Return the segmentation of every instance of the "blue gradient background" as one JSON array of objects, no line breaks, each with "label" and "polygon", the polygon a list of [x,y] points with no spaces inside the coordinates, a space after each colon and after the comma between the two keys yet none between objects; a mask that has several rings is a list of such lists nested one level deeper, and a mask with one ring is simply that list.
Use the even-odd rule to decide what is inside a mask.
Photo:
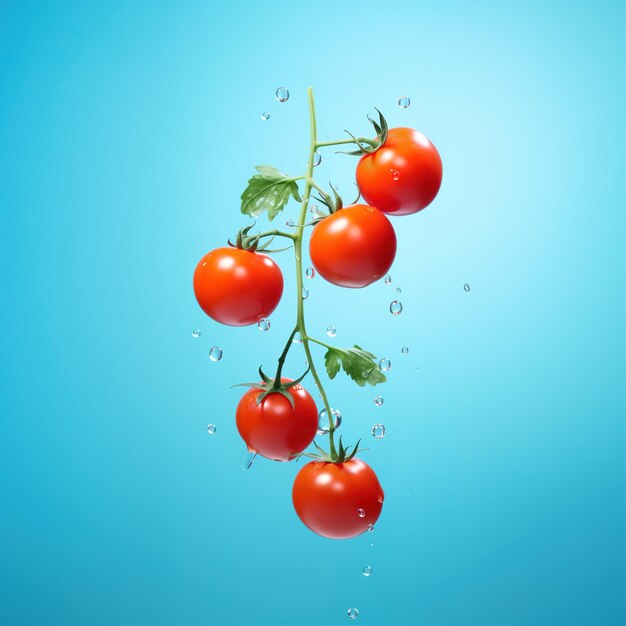
[{"label": "blue gradient background", "polygon": [[[609,2],[342,2],[233,4],[136,2],[0,2],[0,258],[1,263],[0,622],[3,626],[217,625],[346,625],[348,606],[360,608],[359,625],[427,624],[431,626],[622,626],[625,622],[625,144],[625,6]],[[315,86],[320,137],[340,137],[344,128],[367,134],[365,115],[378,106],[394,125],[417,126],[437,144],[444,162],[444,185],[434,205],[412,218],[397,218],[399,249],[392,284],[345,292],[314,279],[307,307],[310,330],[322,335],[329,322],[337,326],[337,345],[359,342],[394,363],[378,410],[371,401],[376,392],[336,378],[330,386],[332,403],[343,411],[345,438],[365,437],[388,499],[375,532],[344,543],[324,540],[306,531],[291,509],[290,488],[298,466],[259,461],[245,473],[232,413],[240,392],[229,385],[253,378],[260,362],[271,368],[294,316],[293,270],[288,252],[279,256],[289,288],[268,332],[220,327],[202,315],[192,296],[191,275],[198,258],[244,225],[237,199],[255,164],[268,162],[290,173],[303,172],[308,140],[305,90]],[[328,154],[316,174],[351,196],[354,159]],[[405,313],[394,319],[386,310],[399,285]],[[386,423],[388,435],[376,442],[367,433],[376,420]],[[279,84],[292,91],[286,105],[272,98]],[[289,372],[301,371],[304,357],[294,349]],[[225,349],[220,364],[207,359],[212,345]],[[413,102],[407,111],[397,108],[397,97],[408,94]],[[369,563],[375,572],[368,580],[359,573]],[[214,438],[205,433],[209,421],[219,428]]]}]

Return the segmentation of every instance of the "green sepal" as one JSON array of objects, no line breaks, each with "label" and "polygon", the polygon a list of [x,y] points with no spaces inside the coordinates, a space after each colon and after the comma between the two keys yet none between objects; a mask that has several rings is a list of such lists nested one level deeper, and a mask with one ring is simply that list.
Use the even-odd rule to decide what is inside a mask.
[{"label": "green sepal", "polygon": [[271,394],[276,393],[283,395],[290,403],[292,408],[295,408],[294,400],[292,396],[288,391],[283,388],[275,388],[271,387],[266,389],[257,397],[256,401],[256,405],[259,405],[267,396]]}]

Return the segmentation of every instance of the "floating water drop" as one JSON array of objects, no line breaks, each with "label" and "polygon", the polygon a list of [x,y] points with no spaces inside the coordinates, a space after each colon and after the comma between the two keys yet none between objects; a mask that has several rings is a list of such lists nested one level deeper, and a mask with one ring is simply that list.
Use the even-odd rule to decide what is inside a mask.
[{"label": "floating water drop", "polygon": [[302,340],[300,334],[298,333],[297,332],[292,340],[293,345],[294,344],[302,344]]},{"label": "floating water drop", "polygon": [[359,508],[358,510],[357,508],[357,513],[360,518],[366,517],[365,516],[365,510],[361,508]]},{"label": "floating water drop", "polygon": [[309,211],[314,215],[316,215],[318,212],[318,207],[317,205],[313,205],[309,207]]},{"label": "floating water drop", "polygon": [[276,99],[280,102],[286,102],[289,98],[289,92],[287,88],[283,87],[280,87],[276,89],[275,95]]},{"label": "floating water drop", "polygon": [[383,396],[376,396],[374,399],[374,404],[377,406],[382,406],[384,401]]},{"label": "floating water drop", "polygon": [[291,228],[295,227],[295,224],[293,220],[287,220],[285,224],[286,224],[287,227]]},{"label": "floating water drop", "polygon": [[373,571],[371,566],[368,565],[363,568],[362,572],[364,576],[368,577],[372,574],[372,570]]},{"label": "floating water drop", "polygon": [[326,330],[326,334],[330,337],[335,337],[337,332],[335,327],[331,325],[329,325]]},{"label": "floating water drop", "polygon": [[392,169],[390,170],[392,178],[394,181],[398,181],[400,177],[400,175],[398,171],[394,169]]},{"label": "floating water drop", "polygon": [[308,298],[310,293],[308,289],[304,287],[302,289],[302,299],[305,300]]},{"label": "floating water drop", "polygon": [[[327,412],[325,408],[320,411],[318,418],[318,426],[317,433],[320,435],[328,434],[329,430],[329,421]],[[333,417],[333,421],[335,430],[341,425],[342,421],[342,416],[339,410],[331,408],[331,412]]]},{"label": "floating water drop", "polygon": [[318,166],[321,162],[322,161],[322,157],[320,153],[319,152],[315,152],[313,158],[313,164],[314,166]]},{"label": "floating water drop", "polygon": [[397,300],[395,300],[390,303],[389,308],[390,311],[392,315],[396,316],[401,314],[403,310],[403,306],[401,302]]},{"label": "floating water drop", "polygon": [[217,428],[215,424],[209,424],[207,427],[207,431],[209,435],[214,435],[216,432]]},{"label": "floating water drop", "polygon": [[398,100],[398,106],[401,108],[405,109],[409,107],[411,103],[410,98],[407,96],[401,96]]},{"label": "floating water drop", "polygon": [[401,288],[399,287],[396,288],[397,293],[400,293],[398,294],[402,293]]},{"label": "floating water drop", "polygon": [[379,423],[373,426],[371,430],[372,434],[375,438],[380,439],[384,437],[385,435],[386,430],[384,425]]},{"label": "floating water drop", "polygon": [[242,470],[247,470],[251,468],[255,460],[257,453],[251,450],[247,450],[242,457],[240,465]]},{"label": "floating water drop", "polygon": [[201,335],[201,331],[198,329],[194,329],[192,332],[192,337],[195,338],[199,338]]},{"label": "floating water drop", "polygon": [[464,289],[467,293],[468,292],[470,291],[470,287],[468,283],[465,283],[464,285]]},{"label": "floating water drop", "polygon": [[368,529],[367,527],[368,532],[373,532],[374,530],[374,525],[370,523],[369,525],[368,523]]},{"label": "floating water drop", "polygon": [[382,358],[379,362],[379,367],[381,371],[385,372],[390,370],[391,368],[391,363],[390,359],[386,358]]},{"label": "floating water drop", "polygon": [[310,266],[306,269],[305,274],[308,279],[312,279],[314,278],[316,274],[315,269],[311,266]]},{"label": "floating water drop", "polygon": [[261,119],[265,121],[267,121],[270,117],[270,113],[268,112],[263,112],[261,116]]},{"label": "floating water drop", "polygon": [[260,331],[264,331],[264,332],[269,330],[271,325],[270,320],[266,318],[262,318],[258,323],[257,325]]},{"label": "floating water drop", "polygon": [[357,608],[349,608],[347,612],[349,618],[354,620],[358,618],[359,612]]},{"label": "floating water drop", "polygon": [[390,284],[392,282],[392,278],[391,275],[387,275],[384,280],[385,284]]},{"label": "floating water drop", "polygon": [[209,356],[210,360],[214,362],[217,362],[221,360],[223,356],[223,352],[221,348],[216,346],[210,349]]},{"label": "floating water drop", "polygon": [[405,346],[401,349],[401,353],[404,355],[407,355],[409,352],[409,348]]}]

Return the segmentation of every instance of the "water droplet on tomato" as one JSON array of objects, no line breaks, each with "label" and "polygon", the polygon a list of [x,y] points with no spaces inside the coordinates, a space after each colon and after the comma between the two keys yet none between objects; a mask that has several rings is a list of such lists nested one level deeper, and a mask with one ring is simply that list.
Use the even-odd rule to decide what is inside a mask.
[{"label": "water droplet on tomato", "polygon": [[302,299],[305,300],[309,297],[309,291],[307,288],[303,287],[302,290]]},{"label": "water droplet on tomato", "polygon": [[214,435],[216,432],[217,428],[215,424],[209,424],[207,427],[207,431],[209,435]]},{"label": "water droplet on tomato", "polygon": [[270,113],[268,112],[263,112],[261,116],[261,118],[263,121],[267,121],[270,117]]},{"label": "water droplet on tomato", "polygon": [[260,331],[264,331],[264,332],[269,330],[271,325],[270,320],[266,318],[262,318],[257,324]]},{"label": "water droplet on tomato", "polygon": [[391,361],[387,358],[382,358],[379,362],[379,367],[381,371],[385,372],[390,370],[391,368]]},{"label": "water droplet on tomato", "polygon": [[357,513],[360,518],[366,517],[365,516],[365,510],[361,508],[359,508],[358,510],[357,508]]},{"label": "water droplet on tomato", "polygon": [[464,285],[464,289],[467,293],[468,292],[470,291],[470,287],[468,283],[465,283]]},{"label": "water droplet on tomato", "polygon": [[316,274],[315,269],[311,266],[307,268],[305,274],[308,279],[312,279],[314,278]]},{"label": "water droplet on tomato", "polygon": [[362,572],[364,576],[369,577],[372,573],[373,571],[371,566],[369,565],[368,565],[364,567]]},{"label": "water droplet on tomato", "polygon": [[214,362],[217,362],[221,360],[223,356],[223,352],[221,348],[216,346],[210,349],[209,356],[210,360]]},{"label": "water droplet on tomato", "polygon": [[373,426],[371,430],[372,434],[375,438],[380,439],[384,437],[385,435],[386,430],[384,425],[379,423]]},{"label": "water droplet on tomato", "polygon": [[349,618],[354,620],[358,618],[359,612],[357,608],[349,608],[347,612]]},{"label": "water droplet on tomato", "polygon": [[401,353],[404,355],[407,355],[409,352],[409,348],[405,346],[401,349]]},{"label": "water droplet on tomato", "polygon": [[383,396],[376,396],[374,399],[374,404],[377,406],[382,406],[384,401]]},{"label": "water droplet on tomato", "polygon": [[326,334],[330,337],[335,337],[337,332],[335,327],[331,325],[329,325],[326,330]]},{"label": "water droplet on tomato", "polygon": [[400,177],[400,175],[398,171],[394,169],[392,169],[390,170],[392,178],[394,181],[398,181]]},{"label": "water droplet on tomato", "polygon": [[398,106],[401,108],[405,109],[409,107],[411,103],[410,98],[407,96],[401,96],[398,100]]},{"label": "water droplet on tomato", "polygon": [[240,465],[242,470],[249,470],[252,466],[258,453],[247,449],[242,457]]},{"label": "water droplet on tomato", "polygon": [[390,284],[392,282],[392,278],[391,275],[387,275],[384,280],[385,284]]},{"label": "water droplet on tomato", "polygon": [[194,329],[192,332],[192,337],[195,338],[199,338],[201,335],[201,331],[198,329]]},{"label": "water droplet on tomato", "polygon": [[283,87],[280,87],[276,89],[275,95],[276,99],[280,102],[286,102],[289,98],[289,92],[287,88]]},{"label": "water droplet on tomato", "polygon": [[403,310],[403,306],[401,302],[397,300],[395,300],[390,303],[389,309],[392,315],[396,316],[401,314]]},{"label": "water droplet on tomato", "polygon": [[314,166],[318,166],[321,162],[322,161],[322,157],[320,153],[319,152],[315,152],[313,158],[313,164]]},{"label": "water droplet on tomato", "polygon": [[[318,426],[317,433],[320,435],[328,434],[329,430],[329,420],[327,412],[325,408],[320,411],[318,418]],[[342,422],[342,416],[339,410],[332,408],[331,407],[331,411],[333,418],[334,427],[335,429],[339,428]]]}]

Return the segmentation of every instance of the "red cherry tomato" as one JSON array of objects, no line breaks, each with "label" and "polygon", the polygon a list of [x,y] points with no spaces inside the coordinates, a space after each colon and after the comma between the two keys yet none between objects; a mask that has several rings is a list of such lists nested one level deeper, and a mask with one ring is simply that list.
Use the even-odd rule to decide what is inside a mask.
[{"label": "red cherry tomato", "polygon": [[[311,444],[317,432],[318,422],[318,413],[316,405],[312,397],[299,383],[287,390],[295,402],[293,408],[288,399],[279,393],[270,393],[257,405],[257,399],[261,391],[252,387],[243,395],[236,409],[236,422],[238,431],[250,450],[270,459],[280,461],[288,461]],[[282,382],[290,382],[290,379],[282,378]]]},{"label": "red cherry tomato", "polygon": [[409,128],[391,128],[384,145],[373,153],[364,155],[359,161],[356,170],[356,179],[363,198],[370,204],[387,214],[400,216],[418,212],[432,202],[439,190],[442,179],[442,164],[440,156],[434,145],[421,133]]},{"label": "red cherry tomato", "polygon": [[393,263],[396,251],[396,235],[389,219],[374,207],[362,204],[357,204],[339,210],[319,222],[314,228],[310,239],[309,250],[312,263],[320,275],[330,282],[339,286],[356,288],[365,287],[385,275]]},{"label": "red cherry tomato", "polygon": [[211,251],[202,258],[195,269],[193,283],[196,299],[205,313],[215,320],[223,324],[233,326],[243,326],[255,323],[273,312],[281,299],[283,288],[283,277],[280,269],[274,261],[266,255],[236,248],[223,247]]},{"label": "red cherry tomato", "polygon": [[292,495],[294,508],[301,521],[312,531],[322,536],[333,539],[342,539],[354,537],[364,532],[377,521],[381,512],[384,498],[384,493],[376,475],[370,466],[359,459],[355,458],[343,463],[314,461],[304,465],[297,475],[293,486]]}]

